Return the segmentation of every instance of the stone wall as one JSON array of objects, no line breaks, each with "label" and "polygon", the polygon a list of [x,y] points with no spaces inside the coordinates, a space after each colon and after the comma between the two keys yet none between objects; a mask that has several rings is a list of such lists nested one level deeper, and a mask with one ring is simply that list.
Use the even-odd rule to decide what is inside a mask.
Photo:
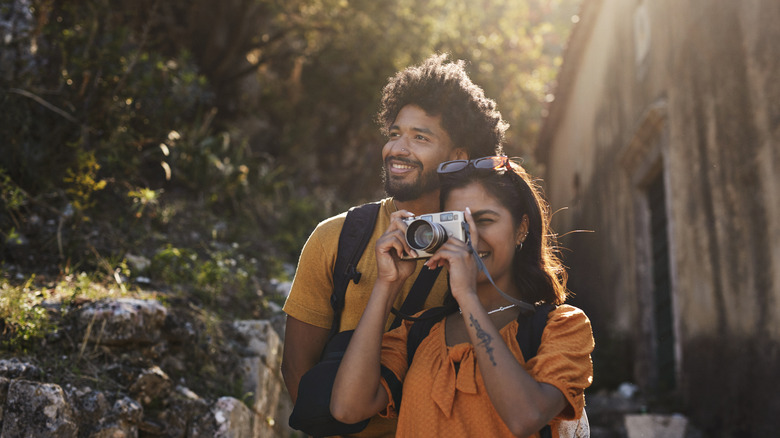
[{"label": "stone wall", "polygon": [[[62,355],[57,358],[36,357],[0,359],[0,437],[87,437],[94,438],[152,436],[169,437],[286,437],[299,435],[286,426],[291,404],[284,388],[280,371],[282,341],[268,320],[227,322],[219,333],[212,326],[210,334],[221,348],[210,353],[226,357],[211,361],[198,362],[196,355],[186,354],[185,350],[197,350],[203,326],[156,301],[132,299],[120,299],[86,303],[75,309],[70,317],[61,319],[60,337],[51,337],[47,353]],[[216,372],[225,372],[240,388],[240,400],[234,388],[213,391],[209,397],[197,393],[187,385]],[[79,339],[70,350],[63,338]],[[224,370],[208,370],[203,368],[224,366]],[[81,371],[75,374],[72,368],[77,366]]]},{"label": "stone wall", "polygon": [[[568,207],[554,216],[555,231],[590,230],[594,233],[573,233],[562,240],[575,305],[582,307],[592,319],[596,336],[595,385],[616,385],[627,379],[637,381],[644,392],[666,393],[712,436],[765,435],[780,428],[780,401],[771,392],[780,381],[776,371],[780,362],[780,198],[780,84],[775,80],[780,74],[780,29],[780,3],[770,0],[740,2],[725,0],[648,1],[586,0],[566,54],[555,98],[541,133],[537,156],[544,165],[545,188],[554,210]],[[661,337],[654,311],[658,307],[653,275],[660,271],[652,249],[667,245],[670,288],[675,382],[669,391],[658,391],[663,379],[658,368]],[[660,178],[663,184],[666,239],[658,239],[651,228],[650,183]]]}]

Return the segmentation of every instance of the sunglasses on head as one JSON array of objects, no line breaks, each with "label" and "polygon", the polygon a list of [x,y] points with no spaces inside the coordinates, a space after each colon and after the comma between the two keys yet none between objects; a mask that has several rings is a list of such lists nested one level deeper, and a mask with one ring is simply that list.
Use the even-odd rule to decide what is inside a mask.
[{"label": "sunglasses on head", "polygon": [[508,157],[504,155],[499,156],[490,156],[469,160],[455,160],[443,162],[438,166],[437,172],[440,174],[445,174],[452,173],[464,170],[470,165],[477,169],[499,169],[503,167],[509,169],[510,167],[509,163],[510,161]]}]

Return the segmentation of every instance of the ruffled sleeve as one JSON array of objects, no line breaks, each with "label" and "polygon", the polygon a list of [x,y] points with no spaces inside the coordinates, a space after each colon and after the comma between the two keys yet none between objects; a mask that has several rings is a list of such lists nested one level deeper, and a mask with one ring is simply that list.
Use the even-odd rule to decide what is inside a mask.
[{"label": "ruffled sleeve", "polygon": [[383,416],[392,418],[397,416],[397,403],[394,396],[399,394],[408,370],[407,357],[407,341],[409,332],[412,322],[405,319],[400,326],[384,334],[382,342],[381,357],[382,374],[381,383],[387,392],[389,401],[385,411],[379,414]]},{"label": "ruffled sleeve", "polygon": [[529,361],[526,367],[535,380],[553,385],[561,391],[567,400],[567,406],[557,418],[568,420],[575,419],[580,416],[585,404],[584,391],[593,381],[593,367],[590,355],[595,345],[590,322],[584,312],[573,306],[563,305],[550,312],[537,355]]}]

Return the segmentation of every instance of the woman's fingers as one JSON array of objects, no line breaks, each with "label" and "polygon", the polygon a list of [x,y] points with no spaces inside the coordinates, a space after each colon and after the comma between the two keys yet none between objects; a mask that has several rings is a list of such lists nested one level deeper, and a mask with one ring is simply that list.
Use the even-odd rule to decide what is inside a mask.
[{"label": "woman's fingers", "polygon": [[477,249],[479,241],[478,231],[470,209],[471,208],[467,207],[464,213],[464,218],[468,226],[471,243],[472,248]]},{"label": "woman's fingers", "polygon": [[451,238],[446,241],[433,255],[426,263],[427,266],[432,269],[442,266],[450,265],[448,269],[452,269],[452,264],[465,264],[471,262],[471,254],[468,245],[459,239]]}]

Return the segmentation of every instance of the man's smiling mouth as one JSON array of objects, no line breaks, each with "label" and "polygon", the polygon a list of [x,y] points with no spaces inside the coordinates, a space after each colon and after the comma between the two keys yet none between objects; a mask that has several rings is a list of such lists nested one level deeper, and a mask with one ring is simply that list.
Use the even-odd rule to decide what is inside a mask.
[{"label": "man's smiling mouth", "polygon": [[395,169],[408,170],[413,169],[416,167],[411,165],[400,163],[395,162],[391,164],[391,167]]},{"label": "man's smiling mouth", "polygon": [[388,172],[392,174],[396,174],[400,175],[417,169],[422,167],[422,164],[414,162],[411,160],[397,157],[393,157],[386,160],[386,168]]}]

